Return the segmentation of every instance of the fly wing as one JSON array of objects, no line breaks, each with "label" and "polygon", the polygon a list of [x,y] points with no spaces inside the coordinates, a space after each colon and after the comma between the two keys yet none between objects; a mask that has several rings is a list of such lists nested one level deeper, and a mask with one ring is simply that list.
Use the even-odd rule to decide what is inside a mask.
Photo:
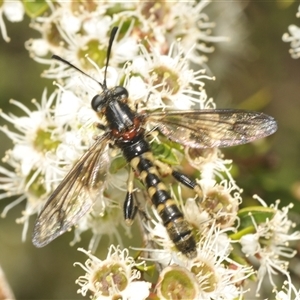
[{"label": "fly wing", "polygon": [[207,109],[205,110],[179,111],[169,111],[149,114],[145,121],[150,123],[171,140],[192,148],[204,148],[225,147],[243,144],[265,137],[273,133],[277,130],[277,123],[272,117],[263,113],[257,112],[229,109]]},{"label": "fly wing", "polygon": [[89,211],[96,200],[106,176],[108,161],[107,156],[107,147],[108,133],[97,140],[72,168],[50,197],[43,208],[36,221],[32,238],[33,244],[37,247],[43,247],[77,223],[82,216]]}]

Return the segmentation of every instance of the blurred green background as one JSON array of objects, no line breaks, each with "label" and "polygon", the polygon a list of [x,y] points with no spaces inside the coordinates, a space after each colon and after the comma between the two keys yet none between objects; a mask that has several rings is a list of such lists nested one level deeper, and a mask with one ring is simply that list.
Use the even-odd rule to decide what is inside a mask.
[{"label": "blurred green background", "polygon": [[[224,10],[217,9],[219,4],[216,0],[205,9],[211,20],[216,21],[216,28],[214,33],[231,37],[229,42],[215,45],[216,50],[209,58],[208,65],[212,74],[216,76],[216,81],[206,83],[209,97],[213,97],[219,108],[244,108],[264,111],[277,119],[279,128],[276,134],[258,143],[226,149],[224,153],[235,161],[233,172],[239,186],[244,189],[244,205],[252,204],[251,195],[256,193],[270,203],[280,198],[284,206],[293,201],[295,205],[294,212],[291,216],[296,222],[300,212],[300,170],[300,60],[293,60],[289,54],[289,44],[282,42],[282,37],[291,23],[300,26],[300,19],[295,18],[299,3],[291,1],[272,1],[266,2],[252,1],[245,5],[244,13],[235,19],[229,17],[234,4],[230,2],[222,3]],[[87,247],[90,234],[85,234],[81,243],[72,248],[68,245],[73,237],[73,233],[67,233],[44,248],[36,249],[30,241],[34,217],[31,221],[27,241],[22,244],[21,239],[22,226],[16,224],[14,220],[20,216],[24,208],[23,203],[10,211],[5,219],[0,219],[0,263],[14,292],[17,299],[83,299],[75,293],[78,288],[74,283],[77,278],[85,273],[78,267],[72,267],[75,261],[85,262],[86,258],[82,253],[77,252],[77,247]],[[28,27],[29,20],[14,24],[5,21],[11,42],[6,44],[0,37],[0,107],[5,112],[13,111],[16,115],[21,112],[8,103],[11,97],[33,108],[30,101],[33,97],[39,100],[45,87],[53,89],[51,80],[42,79],[40,75],[44,69],[43,65],[38,64],[31,59],[24,47],[25,41],[33,37],[38,37],[37,33]],[[10,141],[0,132],[0,146],[1,158],[11,146]],[[106,253],[108,240],[104,239],[99,248],[99,252]],[[0,212],[12,200],[0,200]],[[0,125],[5,124],[0,119]]]}]

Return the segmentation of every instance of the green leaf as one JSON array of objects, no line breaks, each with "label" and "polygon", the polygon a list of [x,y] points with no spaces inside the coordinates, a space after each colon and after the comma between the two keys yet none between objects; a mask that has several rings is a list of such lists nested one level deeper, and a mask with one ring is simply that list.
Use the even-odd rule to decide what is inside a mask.
[{"label": "green leaf", "polygon": [[240,219],[240,223],[239,230],[241,230],[251,227],[249,228],[254,227],[254,225],[252,220],[254,219],[257,225],[258,225],[265,222],[269,219],[269,220],[272,219],[275,214],[275,210],[271,208],[267,207],[257,206],[250,206],[252,207],[247,207],[242,209],[238,212],[238,216]]},{"label": "green leaf", "polygon": [[140,271],[144,273],[145,273],[151,277],[153,277],[155,273],[156,269],[155,265],[150,265],[152,266],[146,265],[148,266],[142,265],[136,265],[136,268]]},{"label": "green leaf", "polygon": [[49,7],[45,0],[35,0],[29,1],[23,0],[23,4],[25,9],[26,14],[31,18],[35,18],[43,14],[48,8]]},{"label": "green leaf", "polygon": [[110,173],[113,174],[117,173],[118,171],[126,166],[127,162],[123,156],[121,156],[116,158],[111,162],[111,164],[109,170]]},{"label": "green leaf", "polygon": [[151,148],[155,157],[161,161],[170,165],[179,165],[180,163],[178,156],[176,155],[176,151],[173,146],[172,148],[171,141],[169,144],[168,142],[160,143],[153,141],[151,144]]},{"label": "green leaf", "polygon": [[247,234],[255,233],[255,231],[256,231],[254,226],[248,226],[248,227],[238,231],[234,233],[229,235],[230,239],[235,240],[240,240],[242,236],[243,236]]}]

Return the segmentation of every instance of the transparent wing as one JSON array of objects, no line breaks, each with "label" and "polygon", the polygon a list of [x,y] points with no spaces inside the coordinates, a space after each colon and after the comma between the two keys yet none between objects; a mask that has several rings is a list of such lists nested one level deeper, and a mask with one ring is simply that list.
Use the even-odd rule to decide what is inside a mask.
[{"label": "transparent wing", "polygon": [[273,118],[263,113],[257,112],[229,109],[208,109],[206,110],[178,111],[168,111],[157,113],[152,113],[147,116],[145,121],[150,123],[171,140],[192,148],[202,148],[227,147],[247,143],[267,136],[273,133],[277,130],[277,123]]},{"label": "transparent wing", "polygon": [[105,154],[107,155],[107,146],[108,134],[99,138],[79,160],[70,171],[52,194],[43,208],[36,221],[32,238],[33,244],[37,247],[43,247],[77,223],[82,216],[91,208],[97,197],[100,191],[106,175],[107,170],[108,160]]}]

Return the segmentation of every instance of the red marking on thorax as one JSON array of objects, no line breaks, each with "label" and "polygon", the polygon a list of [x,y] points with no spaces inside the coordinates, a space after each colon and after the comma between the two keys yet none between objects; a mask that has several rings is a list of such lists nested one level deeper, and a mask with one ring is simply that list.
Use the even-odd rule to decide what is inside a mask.
[{"label": "red marking on thorax", "polygon": [[135,138],[143,129],[140,125],[141,125],[141,120],[137,117],[135,117],[133,121],[133,126],[127,129],[129,130],[125,131],[122,131],[120,132],[115,129],[114,128],[111,132],[114,137],[125,141],[129,141]]}]

